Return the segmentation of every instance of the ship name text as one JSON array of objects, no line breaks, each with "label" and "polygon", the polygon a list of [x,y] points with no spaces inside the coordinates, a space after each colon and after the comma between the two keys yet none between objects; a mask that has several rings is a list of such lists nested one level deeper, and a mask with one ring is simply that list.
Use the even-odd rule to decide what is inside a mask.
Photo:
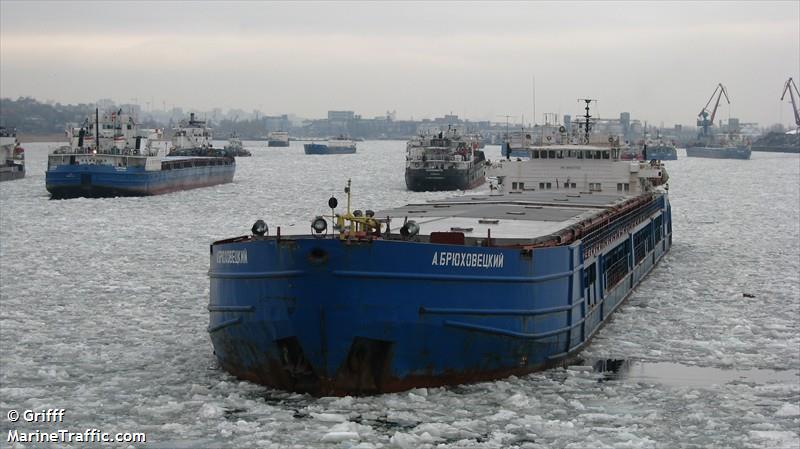
[{"label": "ship name text", "polygon": [[443,251],[434,253],[431,265],[436,266],[468,267],[483,268],[502,268],[504,263],[504,254],[453,252],[449,252]]},{"label": "ship name text", "polygon": [[216,264],[248,264],[247,250],[224,250],[216,253]]}]

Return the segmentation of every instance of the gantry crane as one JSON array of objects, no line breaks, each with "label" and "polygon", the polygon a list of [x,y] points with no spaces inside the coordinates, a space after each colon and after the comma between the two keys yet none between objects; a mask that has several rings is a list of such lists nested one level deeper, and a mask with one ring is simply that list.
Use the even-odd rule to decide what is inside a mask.
[{"label": "gantry crane", "polygon": [[[702,127],[702,136],[707,137],[709,136],[709,127],[713,125],[715,116],[719,106],[721,98],[724,95],[728,104],[730,103],[725,87],[720,83],[719,83],[706,104],[702,109],[698,115],[697,126]],[[715,94],[717,96],[715,104],[710,114],[709,115],[708,108],[714,98]]]},{"label": "gantry crane", "polygon": [[786,81],[780,101],[783,101],[788,91],[793,109],[796,127],[800,128],[800,108],[795,98],[796,94],[800,102],[800,92],[798,92],[798,88],[791,77]]}]

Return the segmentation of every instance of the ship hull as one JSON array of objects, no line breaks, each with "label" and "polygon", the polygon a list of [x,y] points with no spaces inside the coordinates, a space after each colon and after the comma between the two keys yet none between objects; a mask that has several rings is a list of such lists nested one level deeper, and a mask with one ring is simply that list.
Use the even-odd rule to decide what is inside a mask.
[{"label": "ship hull", "polygon": [[146,171],[142,169],[125,169],[119,170],[111,165],[63,165],[52,168],[46,172],[46,188],[53,199],[61,199],[81,197],[150,196],[232,182],[235,170],[235,164],[210,166],[195,166],[184,168],[159,171]]},{"label": "ship hull", "polygon": [[304,144],[304,148],[305,154],[314,155],[339,154],[351,154],[356,153],[356,146],[331,146],[323,144],[309,143],[311,144]]},{"label": "ship hull", "polygon": [[288,141],[274,140],[269,140],[268,143],[268,147],[289,147],[289,143]]},{"label": "ship hull", "polygon": [[659,160],[663,161],[672,160],[677,160],[678,158],[676,149],[673,147],[668,147],[664,148],[656,146],[652,147],[648,147],[646,150],[646,160]]},{"label": "ship hull", "polygon": [[0,167],[0,181],[8,181],[12,180],[21,179],[25,177],[25,172],[24,168],[19,169],[16,167]]},{"label": "ship hull", "polygon": [[485,181],[485,176],[484,163],[480,163],[474,165],[467,169],[451,168],[444,169],[424,168],[406,168],[405,174],[405,178],[407,189],[413,191],[435,191],[468,190],[482,185]]},{"label": "ship hull", "polygon": [[[543,369],[572,360],[671,247],[671,212],[664,196],[656,211],[626,230],[613,232],[590,253],[580,240],[568,245],[530,250],[380,240],[347,242],[329,238],[238,238],[211,245],[209,333],[220,367],[238,377],[275,388],[319,395],[353,395],[381,393],[489,380]],[[630,251],[606,272],[603,264],[621,248]]]},{"label": "ship hull", "polygon": [[733,159],[748,160],[751,156],[751,150],[746,147],[688,147],[686,150],[688,157],[716,158],[719,159]]}]

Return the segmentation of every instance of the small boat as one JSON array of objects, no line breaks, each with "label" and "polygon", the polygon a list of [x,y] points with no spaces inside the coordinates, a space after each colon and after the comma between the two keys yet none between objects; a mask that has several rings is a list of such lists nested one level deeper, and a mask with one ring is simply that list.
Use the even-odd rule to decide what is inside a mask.
[{"label": "small boat", "polygon": [[87,197],[146,196],[227,183],[233,180],[236,165],[233,157],[224,154],[222,150],[214,150],[209,147],[189,155],[164,156],[166,149],[161,150],[151,144],[160,139],[160,132],[156,130],[139,129],[132,116],[118,112],[105,113],[101,116],[96,109],[94,117],[86,120],[82,126],[69,128],[67,133],[71,143],[56,150],[48,156],[48,167],[46,173],[46,187],[53,199]]},{"label": "small boat", "polygon": [[20,145],[16,135],[16,129],[10,128],[0,127],[0,163],[3,163],[0,167],[0,181],[6,181],[24,178],[25,174],[25,157],[24,150]]},{"label": "small boat", "polygon": [[447,131],[431,135],[420,135],[407,142],[407,149],[405,175],[405,180],[407,188],[412,191],[431,191],[468,190],[482,185],[485,181],[485,173],[486,159],[483,151],[479,150],[479,141],[467,136],[462,136],[455,127],[448,127]]},{"label": "small boat", "polygon": [[274,131],[269,133],[268,138],[268,147],[288,147],[290,140],[288,132],[280,131]]},{"label": "small boat", "polygon": [[304,144],[304,150],[306,154],[320,155],[327,154],[351,154],[356,152],[356,143],[350,138],[341,135],[335,138],[329,139],[324,143],[313,142]]}]

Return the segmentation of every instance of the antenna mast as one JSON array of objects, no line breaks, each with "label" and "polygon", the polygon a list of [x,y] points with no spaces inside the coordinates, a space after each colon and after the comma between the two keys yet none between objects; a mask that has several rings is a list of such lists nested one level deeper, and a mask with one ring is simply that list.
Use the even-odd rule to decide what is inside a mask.
[{"label": "antenna mast", "polygon": [[583,98],[579,98],[578,101],[583,101],[585,104],[585,113],[583,117],[585,119],[582,121],[578,121],[578,125],[583,125],[584,129],[584,143],[588,144],[590,132],[592,128],[592,117],[590,114],[590,106],[592,101],[596,102],[596,99]]}]

